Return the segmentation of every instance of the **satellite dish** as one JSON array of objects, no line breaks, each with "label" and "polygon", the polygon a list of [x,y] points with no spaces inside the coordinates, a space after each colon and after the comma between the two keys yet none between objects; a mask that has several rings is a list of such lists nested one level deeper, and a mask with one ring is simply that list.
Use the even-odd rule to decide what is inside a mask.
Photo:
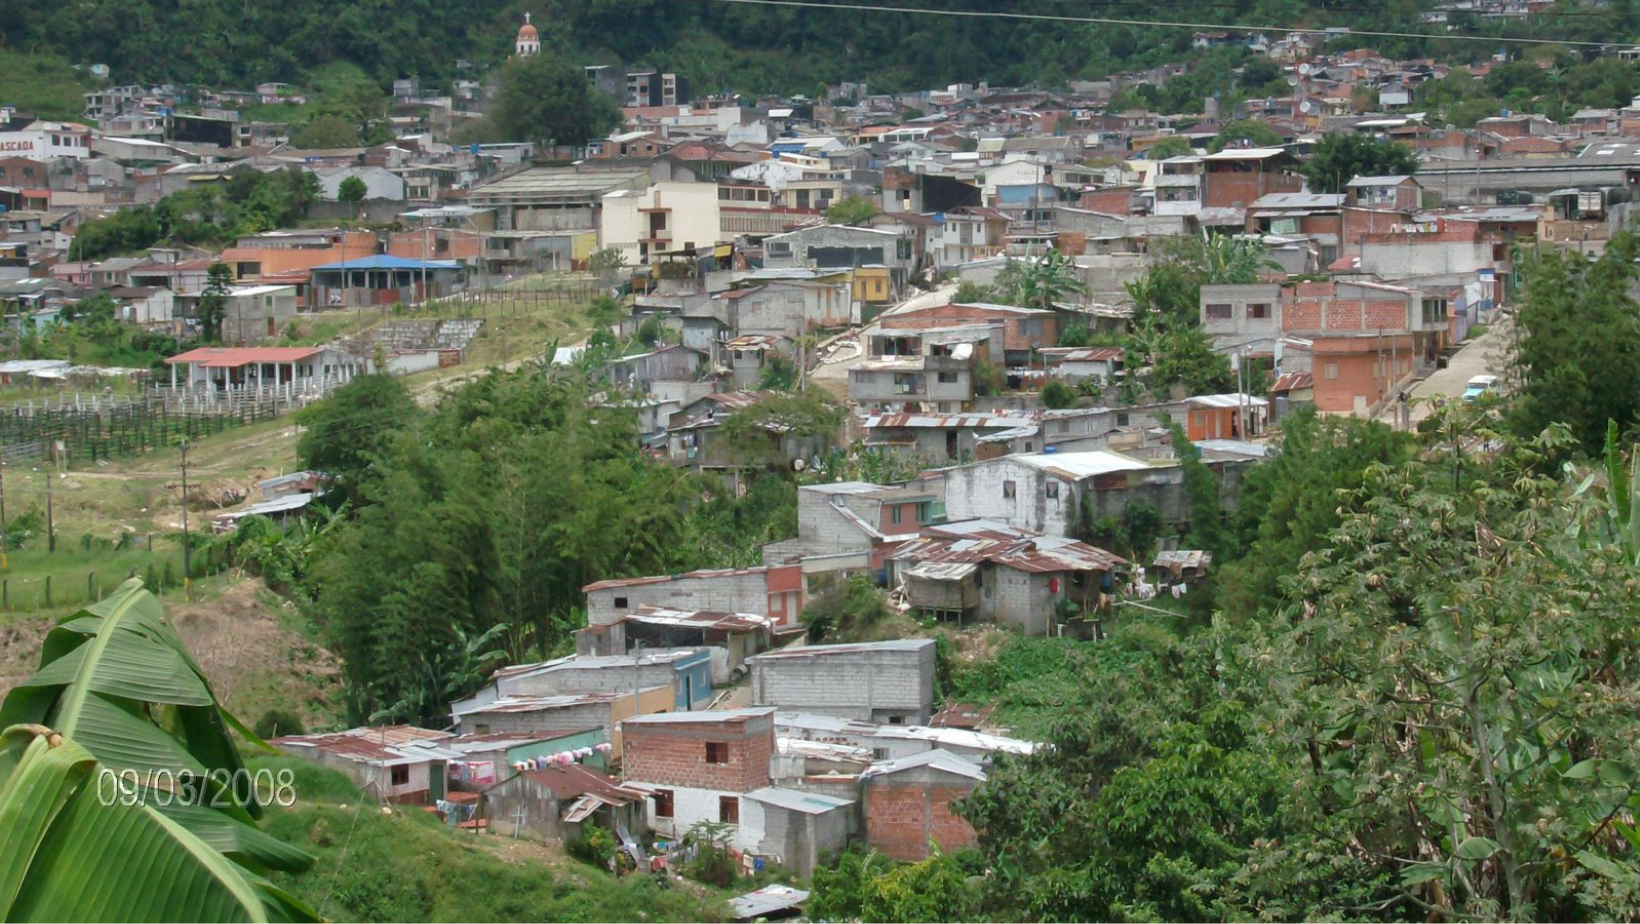
[{"label": "satellite dish", "polygon": [[1312,66],[1308,63],[1300,63],[1297,68],[1300,74],[1307,75],[1312,72]]},{"label": "satellite dish", "polygon": [[1307,100],[1300,103],[1299,109],[1301,113],[1308,114],[1313,110],[1313,104]]},{"label": "satellite dish", "polygon": [[1294,76],[1287,76],[1285,79],[1289,86],[1297,86],[1300,81],[1298,77]]}]

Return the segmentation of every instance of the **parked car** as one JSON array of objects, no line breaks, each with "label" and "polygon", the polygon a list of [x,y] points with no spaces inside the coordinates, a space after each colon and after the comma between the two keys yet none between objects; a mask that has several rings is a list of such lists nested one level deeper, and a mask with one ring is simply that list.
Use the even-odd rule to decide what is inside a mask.
[{"label": "parked car", "polygon": [[1481,396],[1497,392],[1498,377],[1494,375],[1476,375],[1467,381],[1462,397],[1465,402],[1472,402]]}]

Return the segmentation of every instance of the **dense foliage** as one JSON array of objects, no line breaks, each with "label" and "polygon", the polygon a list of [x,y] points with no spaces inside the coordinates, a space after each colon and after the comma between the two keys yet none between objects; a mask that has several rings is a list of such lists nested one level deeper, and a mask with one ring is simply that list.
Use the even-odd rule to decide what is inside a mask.
[{"label": "dense foliage", "polygon": [[596,91],[580,70],[556,54],[545,53],[511,60],[502,68],[494,106],[488,115],[467,134],[468,140],[493,142],[522,141],[546,145],[580,145],[606,134],[621,124],[619,111],[612,100]]},{"label": "dense foliage", "polygon": [[217,245],[237,236],[293,226],[306,217],[308,207],[318,199],[319,185],[315,174],[296,168],[264,173],[249,167],[232,169],[225,183],[198,185],[166,196],[154,205],[133,205],[84,223],[77,232],[69,255],[76,260],[95,260],[106,256],[138,252],[163,242],[175,245]]},{"label": "dense foliage", "polygon": [[1403,144],[1358,134],[1333,134],[1323,137],[1316,146],[1314,156],[1301,168],[1311,191],[1319,193],[1341,193],[1350,181],[1359,176],[1400,176],[1414,174],[1419,166],[1416,156],[1411,148]]},{"label": "dense foliage", "polygon": [[[818,82],[868,78],[873,90],[899,90],[987,80],[994,85],[1045,84],[1193,59],[1198,67],[1148,91],[1167,111],[1195,110],[1216,93],[1229,105],[1239,98],[1265,96],[1276,76],[1241,49],[1192,50],[1193,27],[1180,28],[813,9],[761,5],[681,3],[670,0],[594,0],[555,7],[550,17],[538,17],[546,47],[574,51],[579,62],[643,62],[682,73],[703,93],[727,89],[816,93]],[[0,22],[0,45],[63,55],[78,64],[109,63],[115,81],[250,86],[265,80],[299,81],[314,67],[351,61],[380,86],[405,75],[440,83],[460,74],[457,59],[493,67],[511,54],[513,39],[529,3],[490,4],[472,0],[336,6],[315,0],[294,0],[274,7],[211,0],[189,3],[101,0],[69,6],[45,0],[13,0]],[[1367,44],[1396,57],[1434,56],[1453,61],[1483,60],[1496,49],[1485,42],[1447,42],[1416,20],[1431,0],[1402,0],[1342,7],[1291,0],[1180,0],[1161,9],[1138,0],[1116,0],[1085,11],[1051,0],[954,0],[940,8],[953,12],[1015,12],[1052,17],[1086,15],[1125,19],[1167,19],[1192,23],[1246,23],[1321,28],[1338,25],[1408,33],[1407,38],[1343,37],[1331,43],[1335,50]],[[1464,36],[1514,36],[1604,42],[1640,31],[1640,14],[1632,0],[1602,4],[1562,3],[1530,19],[1506,20],[1454,13],[1451,28]]]},{"label": "dense foliage", "polygon": [[1124,610],[1104,643],[1020,639],[955,676],[958,696],[1000,703],[998,718],[1029,735],[1046,730],[1051,750],[999,760],[986,784],[961,809],[979,830],[986,877],[981,915],[996,920],[1408,919],[1567,919],[1624,916],[1639,874],[1633,848],[1638,685],[1632,678],[1639,588],[1622,575],[1635,550],[1606,524],[1624,521],[1615,495],[1543,467],[1545,457],[1566,450],[1563,432],[1531,440],[1498,440],[1483,414],[1455,408],[1441,414],[1419,455],[1378,425],[1300,420],[1287,446],[1296,457],[1258,486],[1251,519],[1294,517],[1291,533],[1264,525],[1249,554],[1226,553],[1227,581],[1258,584],[1266,555],[1286,562],[1280,594],[1222,596],[1226,618],[1199,629],[1143,611]]},{"label": "dense foliage", "polygon": [[1640,310],[1631,293],[1636,275],[1635,259],[1640,256],[1640,237],[1628,230],[1613,236],[1599,259],[1591,262],[1580,254],[1554,250],[1529,258],[1525,296],[1514,310],[1513,371],[1518,380],[1508,415],[1513,429],[1522,436],[1537,432],[1553,421],[1565,423],[1583,450],[1592,453],[1601,448],[1609,420],[1626,430],[1640,426]]},{"label": "dense foliage", "polygon": [[[795,534],[795,484],[780,473],[752,477],[745,493],[726,491],[722,480],[698,478],[640,453],[638,421],[629,407],[601,402],[579,373],[529,369],[494,373],[460,387],[429,412],[410,401],[397,381],[372,376],[355,380],[301,419],[307,428],[300,447],[305,463],[331,472],[353,507],[348,520],[328,530],[302,587],[331,646],[344,659],[351,711],[357,719],[382,714],[415,721],[442,722],[448,702],[476,688],[494,651],[516,659],[564,651],[580,619],[581,587],[596,580],[749,562],[759,545]],[[775,407],[808,406],[796,395]]]}]

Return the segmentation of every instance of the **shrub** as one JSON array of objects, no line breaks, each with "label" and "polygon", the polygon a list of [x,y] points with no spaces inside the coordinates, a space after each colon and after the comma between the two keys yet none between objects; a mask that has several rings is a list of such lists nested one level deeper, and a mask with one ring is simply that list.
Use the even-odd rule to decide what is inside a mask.
[{"label": "shrub", "polygon": [[253,725],[253,731],[260,737],[265,739],[282,736],[306,734],[304,724],[299,716],[287,709],[275,707],[263,712]]},{"label": "shrub", "polygon": [[876,588],[865,577],[853,576],[846,582],[833,585],[803,609],[803,618],[811,642],[819,642],[829,637],[843,638],[868,628],[887,616],[889,612],[887,604]]}]

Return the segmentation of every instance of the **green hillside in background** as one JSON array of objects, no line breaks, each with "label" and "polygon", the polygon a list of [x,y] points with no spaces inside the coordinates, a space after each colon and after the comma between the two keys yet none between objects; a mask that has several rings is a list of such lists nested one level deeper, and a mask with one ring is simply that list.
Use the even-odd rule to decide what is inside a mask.
[{"label": "green hillside in background", "polygon": [[[311,0],[266,4],[211,0],[91,0],[68,5],[52,0],[10,0],[0,23],[0,49],[53,54],[77,64],[108,63],[113,82],[166,82],[245,87],[264,80],[300,81],[314,69],[342,60],[356,65],[380,83],[411,75],[439,83],[455,76],[457,58],[483,69],[505,59],[525,11],[532,12],[546,42],[574,60],[649,64],[684,73],[702,94],[731,88],[743,92],[814,93],[821,82],[863,78],[886,91],[986,80],[996,85],[1045,84],[1189,58],[1192,29],[756,5],[702,0],[376,0],[342,4]],[[1435,0],[1133,0],[1081,4],[1052,0],[881,0],[879,5],[935,8],[953,13],[998,12],[1219,24],[1421,32],[1440,28],[1419,23],[1418,14]],[[1564,0],[1541,16],[1507,23],[1455,17],[1454,30],[1465,35],[1510,35],[1566,41],[1630,41],[1640,29],[1636,0],[1614,0],[1599,6]],[[1481,58],[1497,50],[1487,43],[1414,38],[1355,39],[1345,43],[1370,44],[1389,55],[1434,54],[1450,60]],[[0,100],[21,95],[20,69],[7,68],[0,80]]]}]

